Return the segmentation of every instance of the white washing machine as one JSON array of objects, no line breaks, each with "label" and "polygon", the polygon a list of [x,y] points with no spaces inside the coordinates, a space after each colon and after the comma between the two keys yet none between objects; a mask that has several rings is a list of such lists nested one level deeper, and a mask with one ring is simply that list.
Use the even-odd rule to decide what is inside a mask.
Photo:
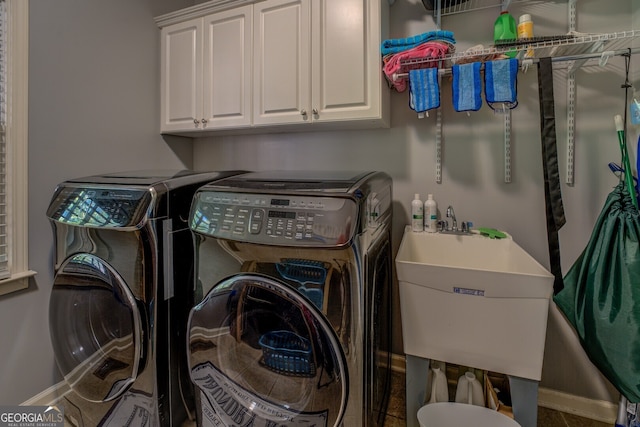
[{"label": "white washing machine", "polygon": [[194,410],[193,389],[186,370],[186,320],[193,303],[192,287],[194,256],[192,234],[187,226],[191,199],[198,187],[238,172],[144,171],[93,176],[66,181],[57,187],[47,212],[52,224],[55,238],[55,278],[49,305],[50,333],[56,362],[70,390],[58,404],[64,407],[66,421],[72,425],[89,427],[96,426],[179,426]]},{"label": "white washing machine", "polygon": [[191,310],[188,323],[188,362],[191,379],[196,387],[197,417],[199,426],[378,426],[383,424],[390,387],[391,255],[391,178],[382,172],[339,173],[341,172],[257,172],[228,178],[202,187],[195,195],[189,224],[196,237],[196,306]]}]

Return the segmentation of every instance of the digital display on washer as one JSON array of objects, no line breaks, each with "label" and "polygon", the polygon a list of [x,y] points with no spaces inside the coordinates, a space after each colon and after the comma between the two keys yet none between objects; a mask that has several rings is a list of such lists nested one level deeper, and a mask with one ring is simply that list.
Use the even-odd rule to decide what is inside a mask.
[{"label": "digital display on washer", "polygon": [[296,218],[296,214],[295,212],[285,211],[276,211],[270,210],[268,213],[268,217],[271,218],[279,218],[294,219]]},{"label": "digital display on washer", "polygon": [[271,205],[276,206],[289,206],[290,202],[289,199],[271,199]]}]

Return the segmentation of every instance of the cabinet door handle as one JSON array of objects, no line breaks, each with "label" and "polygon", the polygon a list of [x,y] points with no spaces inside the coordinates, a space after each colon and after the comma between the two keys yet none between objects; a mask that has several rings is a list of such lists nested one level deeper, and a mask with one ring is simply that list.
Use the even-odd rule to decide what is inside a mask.
[{"label": "cabinet door handle", "polygon": [[318,109],[315,108],[312,110],[313,114],[317,116],[319,113],[318,114]]},{"label": "cabinet door handle", "polygon": [[194,119],[193,121],[196,127],[198,127],[199,123],[198,119]]},{"label": "cabinet door handle", "polygon": [[307,114],[306,110],[302,109],[304,110],[301,110],[301,115],[305,117],[307,116]]},{"label": "cabinet door handle", "polygon": [[201,122],[203,125],[207,123],[208,122],[204,117],[203,119],[202,117]]}]

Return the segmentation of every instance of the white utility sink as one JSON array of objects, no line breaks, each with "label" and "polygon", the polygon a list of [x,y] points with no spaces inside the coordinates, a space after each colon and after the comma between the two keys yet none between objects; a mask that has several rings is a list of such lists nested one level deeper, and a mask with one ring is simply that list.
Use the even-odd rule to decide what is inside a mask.
[{"label": "white utility sink", "polygon": [[540,381],[548,312],[554,277],[509,237],[502,239],[491,239],[480,234],[460,235],[437,233],[415,233],[407,226],[395,261],[399,283],[404,347],[405,354],[430,359],[440,360]]}]

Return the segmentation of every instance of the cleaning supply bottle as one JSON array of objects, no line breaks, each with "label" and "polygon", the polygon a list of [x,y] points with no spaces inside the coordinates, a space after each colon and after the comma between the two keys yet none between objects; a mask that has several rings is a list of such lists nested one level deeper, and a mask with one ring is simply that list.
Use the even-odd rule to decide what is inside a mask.
[{"label": "cleaning supply bottle", "polygon": [[633,125],[640,125],[640,98],[634,87],[633,92],[633,96],[629,108],[630,116],[630,120]]},{"label": "cleaning supply bottle", "polygon": [[445,372],[438,366],[431,369],[432,375],[431,394],[428,403],[445,402],[449,402],[448,387],[447,378]]},{"label": "cleaning supply bottle", "polygon": [[425,231],[432,233],[437,231],[437,203],[433,198],[433,194],[428,194],[428,197],[424,204]]},{"label": "cleaning supply bottle", "polygon": [[628,402],[627,405],[627,421],[628,427],[640,427],[640,404],[636,403],[632,403]]},{"label": "cleaning supply bottle", "polygon": [[618,412],[615,424],[615,427],[628,427],[629,423],[628,422],[628,402],[625,396],[620,396],[618,408]]},{"label": "cleaning supply bottle", "polygon": [[[533,22],[530,14],[524,14],[519,17],[519,22],[517,28],[517,39],[530,39],[534,37],[533,32]],[[526,58],[532,58],[534,55],[534,50],[528,48],[524,56]]]},{"label": "cleaning supply bottle", "polygon": [[420,199],[420,195],[417,193],[415,193],[414,199],[411,204],[411,213],[412,217],[411,222],[412,232],[420,232],[424,231],[424,207],[423,203]]},{"label": "cleaning supply bottle", "polygon": [[[503,11],[496,20],[494,24],[494,42],[502,40],[517,40],[517,28],[515,20],[511,14],[507,11]],[[515,57],[518,52],[514,49],[504,52],[504,54],[511,58]]]},{"label": "cleaning supply bottle", "polygon": [[473,372],[467,371],[464,375],[459,378],[456,391],[455,402],[460,403],[472,404],[478,406],[484,406],[484,398],[482,386]]}]

